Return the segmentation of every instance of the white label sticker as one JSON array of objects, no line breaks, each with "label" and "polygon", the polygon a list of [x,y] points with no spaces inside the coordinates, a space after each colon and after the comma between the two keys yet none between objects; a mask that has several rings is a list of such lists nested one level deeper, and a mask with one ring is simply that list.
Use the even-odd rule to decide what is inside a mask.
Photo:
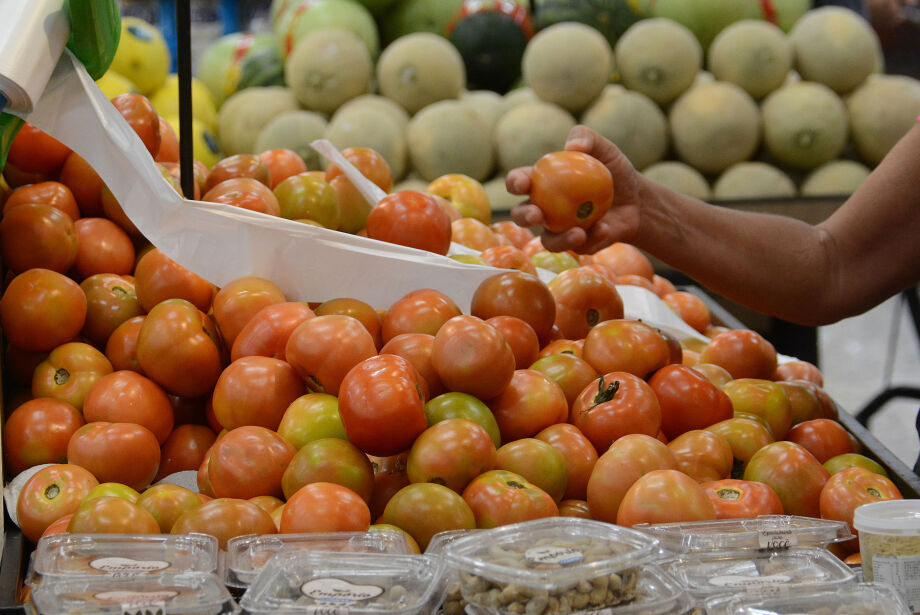
[{"label": "white label sticker", "polygon": [[766,529],[759,532],[759,548],[775,550],[780,549],[785,549],[798,544],[797,536],[792,529]]},{"label": "white label sticker", "polygon": [[343,579],[333,578],[321,578],[306,582],[301,587],[301,591],[304,595],[320,602],[333,603],[350,603],[369,600],[383,594],[383,588],[375,585],[357,585]]},{"label": "white label sticker", "polygon": [[108,602],[115,602],[135,607],[161,604],[178,596],[178,592],[170,590],[152,591],[140,591],[114,590],[94,594],[95,598],[101,601]]},{"label": "white label sticker", "polygon": [[885,582],[895,586],[904,597],[913,612],[920,612],[920,556],[890,556],[872,555],[872,571],[875,582]]},{"label": "white label sticker", "polygon": [[546,546],[542,547],[535,547],[525,551],[525,559],[529,565],[552,564],[556,564],[564,566],[580,562],[584,560],[584,556],[581,550],[572,547],[552,546]]},{"label": "white label sticker", "polygon": [[170,566],[169,562],[158,560],[152,560],[146,561],[120,557],[106,557],[96,559],[90,562],[90,567],[99,571],[114,574],[142,574],[164,570]]},{"label": "white label sticker", "polygon": [[792,579],[788,574],[774,574],[776,575],[756,576],[728,575],[711,578],[708,583],[720,587],[743,588],[753,587],[758,588],[789,583]]}]

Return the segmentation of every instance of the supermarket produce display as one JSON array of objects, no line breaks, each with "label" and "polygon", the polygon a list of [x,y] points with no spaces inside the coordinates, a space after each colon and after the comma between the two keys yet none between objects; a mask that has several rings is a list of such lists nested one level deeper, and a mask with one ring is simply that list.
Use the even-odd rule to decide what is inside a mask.
[{"label": "supermarket produce display", "polygon": [[[876,540],[866,575],[860,568],[859,506],[896,502],[919,514],[920,481],[838,408],[816,365],[780,354],[766,337],[737,323],[702,293],[674,286],[639,249],[619,242],[590,255],[548,252],[535,230],[501,219],[517,201],[502,185],[507,170],[533,164],[532,198],[553,230],[590,225],[616,202],[617,188],[606,168],[590,156],[561,151],[570,127],[583,122],[618,144],[638,169],[675,190],[720,203],[845,195],[855,189],[920,114],[920,81],[882,73],[879,37],[856,12],[791,1],[615,1],[274,0],[268,13],[271,32],[229,32],[205,50],[192,83],[194,195],[179,188],[179,76],[169,74],[168,44],[153,24],[125,16],[108,71],[88,72],[66,51],[41,98],[9,128],[9,154],[0,179],[0,248],[6,280],[0,301],[3,338],[3,460],[8,538],[0,568],[0,609],[41,613],[477,613],[912,613],[920,608],[907,580],[916,551],[890,553]],[[905,545],[920,534],[905,512]]]}]

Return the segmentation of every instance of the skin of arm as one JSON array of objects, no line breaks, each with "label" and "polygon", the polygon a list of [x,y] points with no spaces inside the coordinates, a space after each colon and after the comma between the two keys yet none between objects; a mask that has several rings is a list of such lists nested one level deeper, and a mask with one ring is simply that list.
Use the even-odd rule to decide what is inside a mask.
[{"label": "skin of arm", "polygon": [[[919,280],[920,269],[920,125],[914,125],[854,194],[825,221],[814,226],[789,217],[740,211],[711,205],[676,193],[641,176],[615,146],[584,126],[577,126],[570,132],[565,148],[593,154],[610,169],[614,182],[614,204],[608,214],[586,232],[575,227],[559,234],[542,232],[544,246],[555,251],[566,249],[592,253],[618,240],[633,244],[683,272],[710,290],[759,312],[801,324],[816,326],[859,314]],[[532,204],[521,204],[512,211],[512,219],[524,226],[540,226],[543,214]],[[509,192],[526,195],[530,184],[530,168],[512,170],[505,179]]]}]

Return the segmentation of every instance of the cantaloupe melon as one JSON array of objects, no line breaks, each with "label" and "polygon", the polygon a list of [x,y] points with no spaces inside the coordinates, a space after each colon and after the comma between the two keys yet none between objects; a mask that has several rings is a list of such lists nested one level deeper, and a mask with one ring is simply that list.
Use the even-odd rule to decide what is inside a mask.
[{"label": "cantaloupe melon", "polygon": [[443,37],[430,33],[420,32],[401,37],[385,48],[377,64],[376,73],[381,94],[397,102],[411,114],[437,101],[458,98],[465,83],[465,70],[462,58],[454,46]]},{"label": "cantaloupe melon", "polygon": [[860,155],[865,162],[873,166],[879,163],[900,138],[912,127],[920,113],[920,81],[906,76],[882,75],[874,75],[847,99],[847,103],[853,138]]},{"label": "cantaloupe melon", "polygon": [[496,124],[493,135],[499,168],[504,171],[533,164],[544,154],[563,149],[568,133],[576,124],[574,117],[561,107],[547,102],[535,102],[521,104],[506,112]]},{"label": "cantaloupe melon", "polygon": [[368,92],[373,72],[373,62],[363,42],[350,31],[339,29],[326,29],[310,32],[299,40],[285,62],[285,80],[300,104],[306,108],[328,114],[333,112],[344,102]]},{"label": "cantaloupe melon", "polygon": [[414,173],[411,174],[395,184],[392,190],[394,192],[408,190],[412,190],[421,192],[425,192],[430,182],[423,180]]},{"label": "cantaloupe melon", "polygon": [[282,57],[286,57],[294,48],[299,40],[312,31],[335,28],[350,30],[363,41],[371,57],[377,58],[380,48],[378,30],[373,16],[367,8],[355,0],[299,0],[296,5],[287,10],[279,20],[274,30],[276,42]]},{"label": "cantaloupe melon", "polygon": [[482,182],[489,176],[494,164],[494,155],[489,133],[477,116],[458,100],[444,100],[423,108],[411,119],[407,134],[411,165],[422,179],[431,181],[447,173],[462,173]]},{"label": "cantaloupe melon", "polygon": [[622,82],[627,88],[641,92],[662,106],[669,104],[690,87],[702,66],[703,52],[699,42],[687,28],[671,20],[659,18],[640,21],[629,29],[619,40],[615,48],[616,66]]},{"label": "cantaloupe melon", "polygon": [[536,102],[541,101],[530,87],[519,87],[509,91],[503,96],[505,104],[505,110],[507,111],[523,103]]},{"label": "cantaloupe melon", "polygon": [[689,29],[696,37],[705,50],[718,33],[730,24],[745,19],[757,19],[763,17],[761,0],[655,0],[652,4],[652,15],[673,20]]},{"label": "cantaloupe melon", "polygon": [[762,105],[762,114],[765,144],[768,152],[781,163],[800,169],[812,169],[839,156],[847,145],[848,129],[848,120],[845,107],[841,99],[828,87],[816,82],[801,82],[781,88],[769,95]]},{"label": "cantaloupe melon", "polygon": [[873,72],[877,59],[877,52],[880,47],[878,37],[868,22],[854,11],[839,6],[825,6],[809,12],[800,19],[789,33],[794,48],[796,69],[805,80],[821,82],[840,94],[845,94],[855,89]]},{"label": "cantaloupe melon", "polygon": [[734,83],[747,91],[752,97],[759,100],[783,84],[793,63],[792,46],[787,37],[779,27],[763,21],[753,20],[744,20],[730,25],[717,35],[708,51],[708,66],[716,79]]},{"label": "cantaloupe melon", "polygon": [[623,89],[603,96],[584,112],[580,122],[595,130],[618,146],[637,169],[642,169],[662,159],[668,149],[668,132],[666,116],[652,100],[639,92]]},{"label": "cantaloupe melon", "polygon": [[758,107],[751,97],[740,87],[726,82],[717,82],[690,89],[675,102],[670,111],[669,120],[673,144],[678,155],[683,161],[705,173],[720,173],[733,164],[747,160],[757,149],[760,139],[760,116]]},{"label": "cantaloupe melon", "polygon": [[697,87],[703,85],[708,85],[716,81],[715,76],[709,71],[702,70],[698,72],[696,77],[690,87]]},{"label": "cantaloupe melon", "polygon": [[496,92],[489,90],[474,90],[472,91],[464,91],[460,97],[460,101],[476,114],[487,128],[491,134],[498,120],[506,112],[506,104],[504,98]]},{"label": "cantaloupe melon", "polygon": [[801,192],[803,196],[815,197],[848,195],[853,193],[869,175],[871,171],[867,166],[859,162],[851,160],[835,160],[824,164],[814,170],[806,177],[801,186]]},{"label": "cantaloupe melon", "polygon": [[592,27],[574,22],[566,22],[551,26],[537,33],[527,45],[522,62],[523,79],[541,100],[556,104],[573,113],[580,113],[599,95],[608,81],[613,68],[611,49],[606,39]]},{"label": "cantaloupe melon", "polygon": [[408,125],[410,117],[404,108],[393,100],[377,94],[364,94],[348,101],[339,107],[335,113],[336,115],[357,108],[366,108],[387,116],[398,124],[401,130],[405,131]]},{"label": "cantaloupe melon", "polygon": [[390,167],[394,180],[402,178],[406,171],[408,154],[405,134],[393,120],[387,116],[381,115],[369,109],[354,108],[346,112],[336,114],[329,124],[324,135],[340,150],[351,147],[365,147],[373,149],[383,157]]},{"label": "cantaloupe melon", "polygon": [[500,175],[483,183],[483,187],[488,195],[492,211],[495,212],[509,212],[516,204],[526,201],[526,196],[510,194],[507,190],[504,175]]},{"label": "cantaloupe melon", "polygon": [[281,113],[300,109],[293,94],[288,88],[277,86],[269,87],[253,87],[237,92],[225,101],[218,114],[218,139],[221,151],[227,156],[240,153],[253,153],[257,137],[266,124]]},{"label": "cantaloupe melon", "polygon": [[677,161],[664,161],[654,164],[645,169],[643,173],[648,179],[664,186],[678,193],[704,200],[710,200],[712,196],[712,191],[705,177],[698,171],[685,163]]},{"label": "cantaloupe melon", "polygon": [[302,157],[310,170],[317,170],[323,168],[323,158],[310,146],[310,142],[324,137],[328,123],[324,117],[318,113],[304,110],[283,112],[270,120],[259,133],[255,145],[254,152],[259,153],[267,150],[284,148],[292,150]]},{"label": "cantaloupe melon", "polygon": [[755,161],[738,163],[727,169],[716,181],[713,186],[714,198],[718,200],[751,200],[773,198],[790,198],[796,196],[796,188],[789,176],[775,166],[762,162]]}]

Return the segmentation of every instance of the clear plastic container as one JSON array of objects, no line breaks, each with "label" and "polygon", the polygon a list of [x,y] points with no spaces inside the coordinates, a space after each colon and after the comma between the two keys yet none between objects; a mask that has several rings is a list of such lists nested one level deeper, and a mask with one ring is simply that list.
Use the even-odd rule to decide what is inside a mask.
[{"label": "clear plastic container", "polygon": [[841,542],[855,538],[846,522],[800,516],[778,515],[764,515],[754,518],[659,524],[654,525],[642,524],[633,527],[653,536],[659,540],[662,548],[673,553],[681,553],[749,549],[779,549],[797,546],[825,547],[833,543]]},{"label": "clear plastic container", "polygon": [[225,564],[225,583],[232,588],[244,589],[250,585],[271,557],[280,552],[289,550],[395,554],[409,554],[409,546],[403,534],[393,530],[384,529],[365,532],[342,532],[264,535],[249,535],[234,538],[228,541]]},{"label": "clear plastic container", "polygon": [[920,613],[920,500],[886,500],[863,505],[856,508],[854,514],[854,526],[858,532],[863,574],[867,581],[879,581],[893,584],[904,596],[914,613]]},{"label": "clear plastic container", "polygon": [[429,615],[437,609],[443,594],[441,558],[424,555],[404,555],[361,553],[336,553],[312,551],[285,551],[277,554],[268,562],[240,600],[241,607],[253,615],[274,615],[281,613],[372,615],[378,614]]},{"label": "clear plastic container", "polygon": [[[467,604],[463,598],[460,589],[459,571],[449,563],[445,562],[443,576],[445,587],[445,592],[442,604],[437,613],[445,615],[463,615]],[[473,529],[475,530],[448,530],[437,533],[431,538],[425,551],[426,555],[441,557],[447,545],[459,539],[484,530]]]},{"label": "clear plastic container", "polygon": [[505,526],[459,539],[446,546],[445,555],[447,562],[459,569],[462,597],[479,613],[494,615],[516,612],[534,603],[544,607],[539,612],[548,615],[558,612],[575,613],[598,610],[629,603],[637,597],[640,567],[650,561],[657,549],[657,541],[646,534],[611,524],[577,518],[555,517]]},{"label": "clear plastic container", "polygon": [[111,577],[172,574],[191,572],[216,573],[218,566],[218,545],[215,537],[203,534],[171,535],[113,535],[60,533],[47,536],[41,539],[36,546],[27,581],[32,584],[58,578],[78,576],[107,576]]},{"label": "clear plastic container", "polygon": [[819,591],[854,583],[856,574],[838,558],[825,549],[810,547],[795,547],[777,551],[755,551],[749,550],[682,554],[663,567],[694,597],[700,600],[721,594],[757,594],[808,591]]},{"label": "clear plastic container", "polygon": [[907,615],[911,612],[902,596],[890,585],[875,583],[859,583],[828,590],[781,596],[761,596],[741,595],[717,598],[706,601],[705,606],[708,615]]},{"label": "clear plastic container", "polygon": [[208,573],[185,573],[173,575],[117,577],[101,576],[64,578],[32,588],[27,608],[33,613],[43,615],[126,615],[140,613],[154,613],[165,615],[217,615],[237,613],[239,609],[229,592],[216,575]]}]

